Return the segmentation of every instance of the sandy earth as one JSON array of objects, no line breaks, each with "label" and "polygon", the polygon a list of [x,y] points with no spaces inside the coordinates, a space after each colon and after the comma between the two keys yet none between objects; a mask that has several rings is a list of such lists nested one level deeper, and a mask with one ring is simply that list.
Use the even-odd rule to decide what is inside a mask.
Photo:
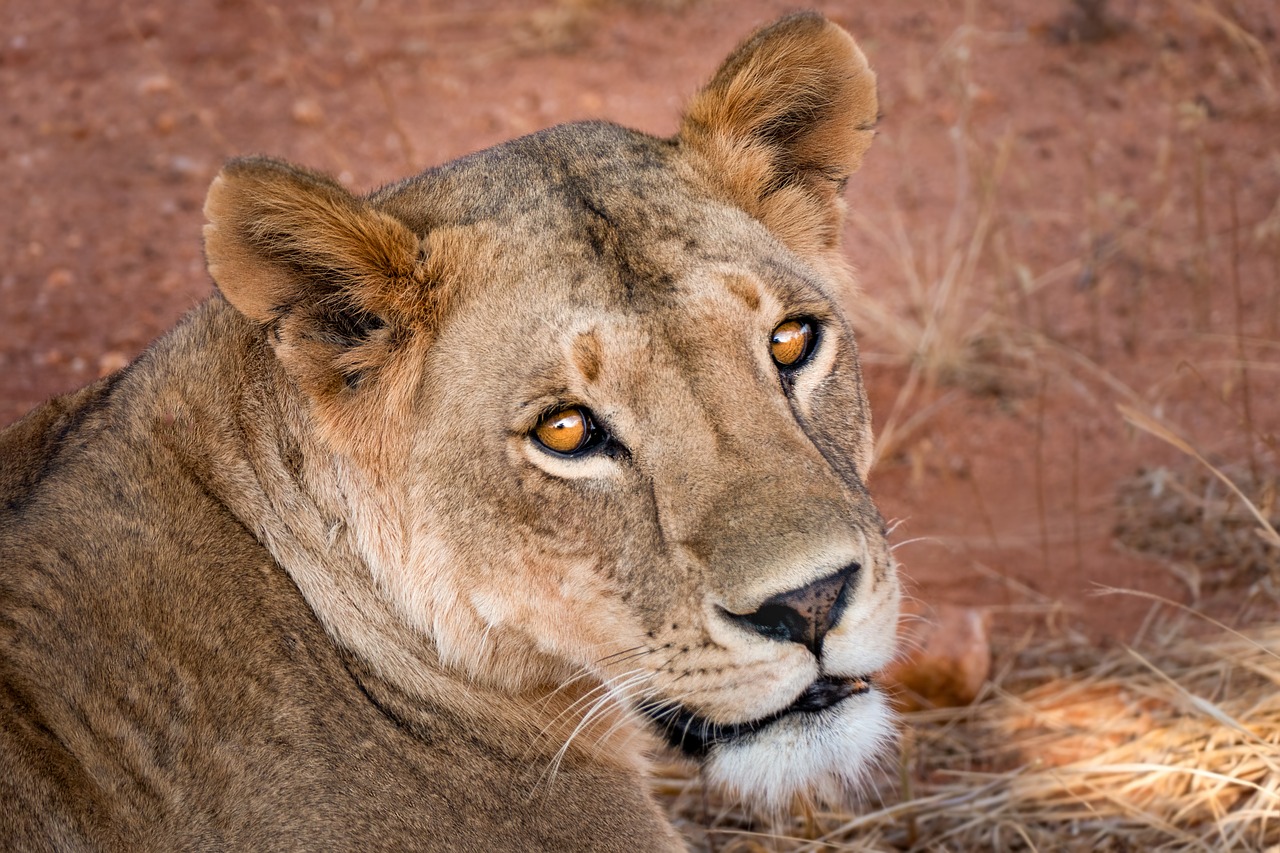
[{"label": "sandy earth", "polygon": [[[1153,556],[1180,524],[1192,541],[1222,534],[1213,518],[1160,515],[1168,482],[1216,499],[1186,456],[1125,425],[1115,406],[1127,402],[1177,428],[1263,500],[1275,479],[1280,403],[1280,9],[1270,2],[950,2],[812,2],[858,36],[880,75],[884,115],[879,138],[850,188],[849,253],[860,269],[864,294],[848,299],[858,321],[883,446],[872,489],[897,528],[898,552],[919,601],[973,604],[993,614],[1003,645],[1027,631],[1082,631],[1099,641],[1130,638],[1151,607],[1146,599],[1094,596],[1099,585],[1136,588],[1204,606],[1231,619],[1275,618],[1277,599],[1264,562],[1243,566],[1230,546],[1188,560],[1177,547]],[[265,152],[329,171],[365,190],[470,151],[558,122],[599,116],[661,135],[675,130],[681,105],[740,37],[794,5],[770,0],[363,2],[5,0],[0,9],[0,217],[0,423],[7,423],[43,399],[118,368],[210,291],[199,242],[203,193],[224,158]],[[909,363],[922,319],[936,309],[941,319],[931,339],[965,345]],[[1121,522],[1138,531],[1139,554],[1116,540]]]}]

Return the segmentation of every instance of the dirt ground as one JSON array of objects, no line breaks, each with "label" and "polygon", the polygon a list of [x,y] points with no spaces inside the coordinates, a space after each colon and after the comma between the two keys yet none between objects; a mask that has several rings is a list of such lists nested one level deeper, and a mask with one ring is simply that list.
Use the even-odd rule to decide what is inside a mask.
[{"label": "dirt ground", "polygon": [[[849,189],[848,252],[859,268],[864,291],[847,302],[858,323],[882,445],[872,489],[896,528],[897,551],[922,609],[940,602],[974,605],[994,615],[998,652],[1029,632],[1079,632],[1100,643],[1133,638],[1152,606],[1146,598],[1096,595],[1102,587],[1134,588],[1199,606],[1237,623],[1276,618],[1277,555],[1258,544],[1241,503],[1189,456],[1126,423],[1117,406],[1126,405],[1186,437],[1274,519],[1280,398],[1280,8],[1266,0],[812,2],[857,35],[879,73],[884,116],[878,140]],[[6,0],[0,10],[0,196],[0,423],[10,422],[39,401],[120,367],[211,290],[200,252],[201,203],[220,162],[239,153],[269,153],[331,172],[365,190],[465,153],[558,122],[599,116],[664,136],[674,131],[683,102],[749,30],[794,7],[794,0],[432,1],[213,0],[203,3],[72,0]]]}]

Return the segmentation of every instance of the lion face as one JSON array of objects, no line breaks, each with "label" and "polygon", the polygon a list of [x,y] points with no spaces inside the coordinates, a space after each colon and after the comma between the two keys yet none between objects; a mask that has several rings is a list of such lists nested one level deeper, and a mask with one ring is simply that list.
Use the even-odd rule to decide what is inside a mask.
[{"label": "lion face", "polygon": [[[714,775],[743,789],[775,798],[812,784],[815,776],[854,774],[886,733],[887,714],[870,678],[892,658],[899,591],[882,523],[862,480],[871,441],[854,340],[819,275],[790,254],[758,223],[736,211],[680,199],[688,219],[662,218],[673,245],[643,226],[647,200],[619,193],[588,201],[635,258],[593,257],[589,245],[572,265],[545,247],[572,244],[572,234],[549,235],[509,259],[517,279],[463,296],[440,333],[424,385],[421,432],[409,468],[438,472],[408,504],[433,509],[417,522],[415,537],[436,551],[407,583],[440,583],[439,553],[467,569],[447,598],[468,602],[483,625],[459,626],[459,662],[483,658],[483,633],[500,627],[517,632],[548,657],[568,660],[608,685],[609,695],[639,712],[678,749],[707,761]],[[642,265],[663,283],[628,295],[627,274]],[[403,596],[410,602],[434,597],[425,585]],[[539,208],[525,227],[558,220]],[[475,346],[478,329],[493,342]]]},{"label": "lion face", "polygon": [[836,303],[845,278],[838,248],[842,182],[861,160],[875,115],[874,78],[848,35],[817,17],[800,15],[765,30],[738,50],[694,103],[678,138],[661,140],[606,124],[568,125],[498,146],[358,200],[322,177],[261,159],[230,165],[210,192],[208,240],[211,269],[227,299],[265,328],[277,356],[305,394],[343,480],[349,518],[377,586],[405,620],[437,646],[442,662],[468,678],[515,693],[586,679],[573,736],[592,737],[592,716],[636,723],[705,765],[713,779],[773,804],[802,791],[835,792],[857,776],[891,733],[889,714],[873,677],[894,655],[899,591],[882,521],[865,488],[872,439],[855,340]]}]

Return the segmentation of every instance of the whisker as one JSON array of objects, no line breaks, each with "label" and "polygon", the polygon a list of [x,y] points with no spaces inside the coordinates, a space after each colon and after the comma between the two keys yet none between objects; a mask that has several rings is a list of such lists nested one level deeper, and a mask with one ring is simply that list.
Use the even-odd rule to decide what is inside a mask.
[{"label": "whisker", "polygon": [[588,678],[596,677],[596,673],[590,670],[585,667],[581,667],[573,674],[565,679],[553,689],[544,695],[541,700],[544,704],[557,694],[576,683]]},{"label": "whisker", "polygon": [[594,664],[604,664],[622,656],[629,655],[640,650],[644,650],[644,653],[650,653],[655,650],[646,645],[639,645],[607,655],[596,660]]},{"label": "whisker", "polygon": [[[573,713],[585,703],[597,701],[597,694],[611,690],[611,684],[621,679],[629,678],[639,674],[644,674],[645,671],[636,669],[625,672],[611,678],[605,679],[575,700],[547,723],[542,732],[543,736],[547,734],[552,726],[562,718]],[[579,676],[573,681],[582,680]]]},{"label": "whisker", "polygon": [[473,663],[469,668],[470,672],[468,678],[469,683],[474,684],[477,676],[481,669],[481,665],[485,656],[493,624],[489,623],[485,627],[476,648],[476,652],[473,656]]},{"label": "whisker", "polygon": [[586,712],[550,762],[547,774],[549,783],[553,780],[559,769],[564,757],[572,743],[611,702],[615,703],[621,710],[625,711],[629,708],[625,701],[627,688],[642,683],[651,677],[647,671],[632,671],[635,673],[625,680],[606,685],[607,691],[596,700]]}]

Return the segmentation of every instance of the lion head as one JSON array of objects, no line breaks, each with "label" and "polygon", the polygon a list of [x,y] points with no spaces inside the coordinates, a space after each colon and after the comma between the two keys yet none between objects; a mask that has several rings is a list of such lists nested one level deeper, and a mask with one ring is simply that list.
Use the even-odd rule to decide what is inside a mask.
[{"label": "lion head", "polygon": [[[434,651],[459,693],[478,688],[514,698],[577,682],[569,736],[585,741],[621,726],[649,732],[704,764],[710,777],[752,798],[778,804],[797,792],[834,792],[857,777],[891,734],[890,712],[873,676],[894,656],[899,591],[883,523],[866,489],[873,437],[854,336],[838,305],[851,281],[840,251],[844,186],[872,139],[877,110],[874,74],[849,34],[816,15],[798,15],[761,30],[734,52],[690,105],[678,135],[662,139],[596,121],[556,127],[471,155],[359,198],[324,176],[266,159],[233,161],[215,181],[206,206],[209,267],[224,297],[256,327],[298,395],[316,467],[331,476],[343,524],[381,601]],[[304,577],[298,582],[333,632],[357,646],[359,607],[340,611]],[[276,557],[299,577],[298,558],[280,545]]]}]

